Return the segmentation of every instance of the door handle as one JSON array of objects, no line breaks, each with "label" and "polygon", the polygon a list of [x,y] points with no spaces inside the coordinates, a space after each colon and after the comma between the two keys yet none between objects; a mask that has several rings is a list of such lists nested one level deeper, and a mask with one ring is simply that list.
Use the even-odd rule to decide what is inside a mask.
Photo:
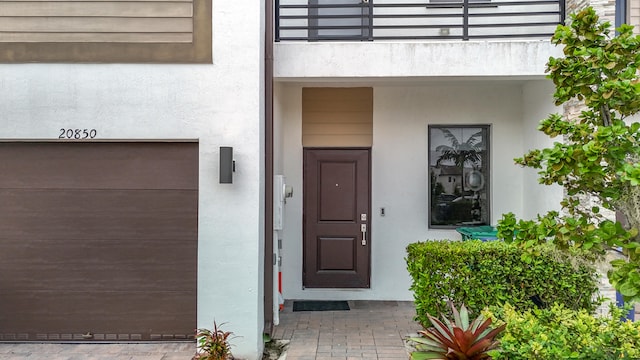
[{"label": "door handle", "polygon": [[361,224],[361,229],[362,237],[361,244],[362,246],[366,246],[367,244],[366,236],[367,228],[367,224]]}]

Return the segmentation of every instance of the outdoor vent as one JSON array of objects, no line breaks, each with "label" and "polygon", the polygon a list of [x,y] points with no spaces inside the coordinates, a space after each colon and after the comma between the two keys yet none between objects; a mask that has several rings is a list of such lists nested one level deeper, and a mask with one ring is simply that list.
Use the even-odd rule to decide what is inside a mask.
[{"label": "outdoor vent", "polygon": [[0,334],[0,340],[7,340],[12,341],[10,340],[17,341],[22,341],[29,340],[29,335],[24,333],[14,334],[16,333],[9,333],[7,334]]},{"label": "outdoor vent", "polygon": [[87,335],[83,334],[36,334],[36,339],[39,340],[87,340]]}]

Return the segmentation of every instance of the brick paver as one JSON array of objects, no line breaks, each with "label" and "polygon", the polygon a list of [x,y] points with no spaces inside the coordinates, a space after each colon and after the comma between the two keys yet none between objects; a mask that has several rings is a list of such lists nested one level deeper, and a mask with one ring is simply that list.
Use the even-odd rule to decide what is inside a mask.
[{"label": "brick paver", "polygon": [[[384,301],[349,301],[351,311],[293,312],[291,302],[287,302],[285,308],[280,314],[280,325],[276,327],[273,339],[290,340],[286,353],[286,360],[389,360],[408,359],[409,354],[404,341],[408,336],[414,336],[421,327],[413,321],[415,310],[412,302]],[[195,342],[163,343],[109,344],[102,343],[90,344],[47,344],[24,343],[20,344],[0,343],[0,360],[34,360],[38,359],[59,360],[190,360],[195,352]]]},{"label": "brick paver", "polygon": [[28,343],[14,344],[4,343],[0,344],[0,360],[34,360],[38,359],[59,360],[191,360],[195,352],[195,342],[182,342],[180,343],[165,343],[113,344],[98,343],[94,344],[44,344]]},{"label": "brick paver", "polygon": [[408,359],[410,350],[405,347],[405,338],[416,335],[421,326],[414,321],[415,309],[412,302],[390,301],[349,301],[350,311],[292,312],[292,301],[286,301],[284,310],[280,314],[280,324],[275,328],[274,339],[290,340],[286,355],[286,360],[360,360],[364,359],[379,360],[386,359],[391,360]]}]

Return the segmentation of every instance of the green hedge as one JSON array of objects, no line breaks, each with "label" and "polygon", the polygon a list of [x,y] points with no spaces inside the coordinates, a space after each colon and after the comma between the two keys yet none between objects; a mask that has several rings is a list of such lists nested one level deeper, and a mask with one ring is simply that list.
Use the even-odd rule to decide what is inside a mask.
[{"label": "green hedge", "polygon": [[594,296],[597,291],[598,276],[595,270],[585,259],[578,256],[570,256],[548,247],[535,248],[537,256],[527,258],[519,247],[499,241],[428,241],[410,244],[407,248],[407,268],[413,279],[411,289],[414,295],[418,321],[424,325],[429,324],[426,314],[437,316],[441,313],[448,313],[447,301],[451,300],[458,305],[463,303],[476,314],[488,306],[509,303],[521,309],[537,307],[540,302],[547,305],[558,303],[570,309],[585,309],[590,312],[594,312],[599,302]]},{"label": "green hedge", "polygon": [[500,337],[500,348],[491,353],[493,360],[532,360],[582,359],[587,360],[640,359],[640,322],[620,321],[626,311],[612,306],[609,316],[595,316],[583,310],[569,310],[557,305],[547,309],[535,309],[522,312],[517,311],[509,304],[502,307],[493,307],[483,312],[486,317],[492,318],[494,327],[506,323],[506,328]]}]

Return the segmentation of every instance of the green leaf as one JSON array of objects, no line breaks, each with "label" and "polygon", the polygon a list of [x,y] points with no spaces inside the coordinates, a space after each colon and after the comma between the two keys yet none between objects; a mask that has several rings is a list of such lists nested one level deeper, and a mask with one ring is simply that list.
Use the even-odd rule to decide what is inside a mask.
[{"label": "green leaf", "polygon": [[451,342],[453,341],[453,335],[443,323],[437,319],[429,315],[428,316],[428,317],[433,326],[434,331],[432,332],[431,332],[434,336],[441,337]]},{"label": "green leaf", "polygon": [[416,343],[429,346],[429,347],[438,348],[445,350],[448,348],[440,342],[437,341],[429,338],[423,337],[418,338],[414,337],[409,339]]},{"label": "green leaf", "polygon": [[623,296],[628,297],[632,297],[637,295],[638,293],[639,288],[633,284],[632,284],[628,282],[624,283],[617,289]]},{"label": "green leaf", "polygon": [[419,352],[414,352],[412,353],[411,354],[411,360],[438,360],[436,359],[446,360],[446,356],[444,358],[442,354],[433,353]]},{"label": "green leaf", "polygon": [[460,319],[461,321],[460,326],[463,330],[467,330],[469,327],[469,314],[467,309],[464,304],[461,306],[460,313]]},{"label": "green leaf", "polygon": [[627,265],[627,261],[626,261],[622,259],[618,259],[610,261],[610,265],[612,265],[614,267],[620,267],[625,265],[626,263]]}]

